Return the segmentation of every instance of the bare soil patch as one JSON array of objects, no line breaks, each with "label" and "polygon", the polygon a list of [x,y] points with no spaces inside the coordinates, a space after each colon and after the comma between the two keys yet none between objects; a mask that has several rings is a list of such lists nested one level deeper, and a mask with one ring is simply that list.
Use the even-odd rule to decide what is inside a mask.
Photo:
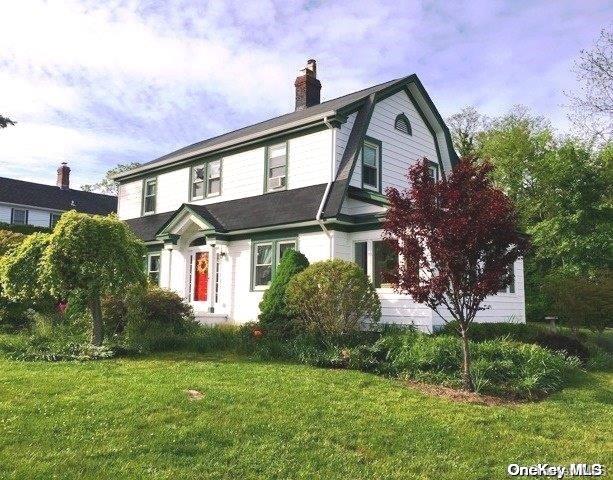
[{"label": "bare soil patch", "polygon": [[525,400],[510,396],[505,397],[501,396],[486,395],[439,385],[435,385],[416,381],[409,380],[405,382],[408,386],[416,389],[425,394],[446,398],[456,402],[476,404],[490,406],[513,405],[517,405],[528,402]]}]

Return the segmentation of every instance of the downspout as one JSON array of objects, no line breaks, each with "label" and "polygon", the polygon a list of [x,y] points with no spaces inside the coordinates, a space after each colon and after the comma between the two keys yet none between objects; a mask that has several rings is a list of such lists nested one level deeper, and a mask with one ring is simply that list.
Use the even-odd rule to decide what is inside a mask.
[{"label": "downspout", "polygon": [[322,217],[323,210],[326,202],[333,182],[335,177],[336,159],[336,128],[331,125],[326,115],[323,121],[326,126],[331,130],[331,156],[330,177],[325,189],[319,208],[316,215],[316,219],[315,219],[325,234],[330,240],[330,258],[334,258],[333,239],[331,234],[326,227],[321,217]]}]

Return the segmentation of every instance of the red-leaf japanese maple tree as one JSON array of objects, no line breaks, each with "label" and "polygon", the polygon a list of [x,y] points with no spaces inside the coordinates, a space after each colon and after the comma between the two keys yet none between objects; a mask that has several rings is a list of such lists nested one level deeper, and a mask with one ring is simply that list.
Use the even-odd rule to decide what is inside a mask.
[{"label": "red-leaf japanese maple tree", "polygon": [[462,377],[465,390],[474,390],[470,372],[470,359],[468,331],[477,313],[487,308],[482,302],[487,296],[495,294],[512,282],[512,266],[517,259],[523,256],[528,247],[528,241],[518,230],[517,217],[513,204],[505,194],[493,185],[488,176],[493,167],[487,162],[481,163],[472,158],[462,158],[448,177],[438,181],[432,177],[428,160],[424,158],[408,170],[409,189],[401,192],[392,187],[386,191],[390,204],[384,227],[384,237],[391,248],[401,255],[399,270],[387,273],[398,291],[411,295],[416,302],[426,304],[446,322],[456,320],[462,341],[463,353]]}]

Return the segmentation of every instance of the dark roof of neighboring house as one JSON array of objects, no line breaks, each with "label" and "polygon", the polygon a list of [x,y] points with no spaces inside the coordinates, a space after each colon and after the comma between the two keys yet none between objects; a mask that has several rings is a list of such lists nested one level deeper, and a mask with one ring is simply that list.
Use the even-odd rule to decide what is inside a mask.
[{"label": "dark roof of neighboring house", "polygon": [[190,210],[214,227],[217,232],[226,233],[235,231],[295,223],[314,220],[325,190],[326,184],[321,184],[301,188],[269,193],[261,195],[205,205],[185,204],[175,211],[126,220],[126,222],[143,241],[154,241],[158,232],[177,215],[186,208]]},{"label": "dark roof of neighboring house", "polygon": [[47,185],[13,179],[0,177],[0,203],[6,203],[65,211],[73,209],[84,213],[106,215],[117,211],[117,197],[113,196],[71,189],[63,190],[56,186]]},{"label": "dark roof of neighboring house", "polygon": [[312,117],[325,116],[325,114],[333,115],[339,111],[354,106],[374,93],[381,91],[393,85],[405,82],[415,76],[414,74],[406,77],[399,78],[355,92],[300,110],[269,119],[259,123],[242,128],[183,147],[175,151],[143,164],[130,171],[122,172],[115,178],[120,178],[146,170],[159,164],[169,164],[184,158],[188,158],[195,154],[224,147],[227,143],[241,143],[251,137],[258,137],[263,135],[269,130],[302,123]]}]

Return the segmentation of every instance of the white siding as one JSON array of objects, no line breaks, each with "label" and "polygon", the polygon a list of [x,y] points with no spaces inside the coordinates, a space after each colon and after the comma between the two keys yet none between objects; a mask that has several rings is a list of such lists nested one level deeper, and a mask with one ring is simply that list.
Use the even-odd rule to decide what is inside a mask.
[{"label": "white siding", "polygon": [[[327,182],[330,178],[332,141],[330,128],[291,139],[288,143],[288,188],[293,189]],[[190,202],[197,204],[207,204],[264,194],[265,147],[260,147],[234,154],[222,157],[222,178],[221,195]],[[175,211],[181,204],[189,202],[189,168],[184,166],[174,170],[157,175],[158,182],[156,206],[156,213]],[[141,216],[142,198],[142,179],[125,183],[120,186],[118,196],[118,213],[122,220]]]},{"label": "white siding", "polygon": [[[401,91],[379,102],[375,106],[367,131],[367,135],[382,142],[382,194],[389,187],[406,188],[407,182],[405,175],[409,167],[422,158],[426,157],[434,162],[438,161],[433,137],[423,120],[404,91]],[[395,129],[394,124],[396,116],[403,112],[409,119],[412,129],[412,135],[407,135]],[[349,184],[361,188],[361,163],[359,159]]]},{"label": "white siding", "polygon": [[129,219],[141,216],[142,200],[142,180],[136,180],[121,184],[118,189],[118,216],[122,219]]},{"label": "white siding", "polygon": [[41,210],[32,209],[28,209],[28,224],[31,225],[41,227],[50,227],[50,212]]},{"label": "white siding", "polygon": [[11,207],[4,205],[0,205],[0,222],[6,223],[10,223],[11,221]]},{"label": "white siding", "polygon": [[294,138],[289,141],[288,188],[292,189],[297,188],[325,183],[330,180],[331,172],[331,161],[332,137],[330,128],[325,130]]},{"label": "white siding", "polygon": [[[428,307],[415,303],[410,296],[399,294],[388,288],[379,288],[377,292],[381,301],[382,316],[380,321],[383,323],[408,325],[412,324],[421,330],[426,331],[431,331],[432,327],[432,312]],[[375,231],[358,232],[354,233],[334,232],[334,257],[341,258],[350,261],[354,261],[354,243],[358,241],[372,241],[381,239],[381,230],[373,230]],[[371,275],[372,265],[372,244],[368,242],[367,253],[369,275]]]}]

